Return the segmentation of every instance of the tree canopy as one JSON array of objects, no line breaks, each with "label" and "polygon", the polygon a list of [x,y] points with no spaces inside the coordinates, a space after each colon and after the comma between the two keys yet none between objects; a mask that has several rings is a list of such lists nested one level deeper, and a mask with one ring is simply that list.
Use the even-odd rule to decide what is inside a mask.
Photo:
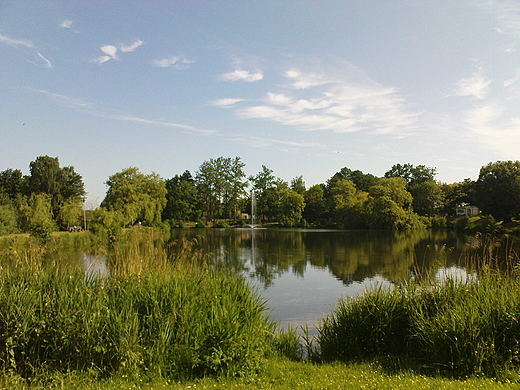
[{"label": "tree canopy", "polygon": [[140,222],[149,225],[156,225],[162,221],[161,216],[163,209],[167,203],[166,196],[167,192],[165,182],[158,174],[154,173],[147,175],[141,173],[139,169],[135,167],[130,167],[109,177],[106,183],[108,187],[107,194],[101,205],[109,211],[116,211],[120,212],[123,224],[133,224]]}]

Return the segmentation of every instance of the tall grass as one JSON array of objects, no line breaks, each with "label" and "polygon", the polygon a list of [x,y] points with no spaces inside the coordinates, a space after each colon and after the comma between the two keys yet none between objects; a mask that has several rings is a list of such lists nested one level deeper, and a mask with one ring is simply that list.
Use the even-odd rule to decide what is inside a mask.
[{"label": "tall grass", "polygon": [[421,286],[409,284],[400,288],[369,291],[360,297],[344,301],[323,321],[318,338],[322,359],[327,360],[353,361],[360,359],[379,357],[404,358],[424,368],[458,376],[478,374],[499,376],[511,369],[518,370],[520,366],[520,280],[489,271],[477,280],[453,279]]},{"label": "tall grass", "polygon": [[168,255],[160,236],[145,230],[139,233],[133,233],[113,246],[109,262],[111,276],[105,279],[87,278],[83,269],[45,263],[44,250],[34,248],[10,254],[9,262],[0,276],[0,366],[4,369],[29,378],[43,370],[88,370],[105,376],[117,372],[130,376],[154,375],[178,379],[212,375],[232,376],[254,371],[271,348],[274,325],[267,319],[265,304],[244,279],[207,265],[204,261],[204,256],[187,242],[179,243],[179,248]]}]

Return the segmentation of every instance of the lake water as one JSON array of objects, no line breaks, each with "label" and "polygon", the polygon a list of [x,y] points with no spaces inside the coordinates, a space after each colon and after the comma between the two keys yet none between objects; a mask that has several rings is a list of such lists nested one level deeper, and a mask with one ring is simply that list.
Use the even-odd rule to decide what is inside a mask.
[{"label": "lake water", "polygon": [[[361,294],[369,287],[379,285],[393,285],[411,278],[420,279],[426,276],[441,277],[447,273],[463,278],[474,272],[467,265],[467,261],[472,259],[485,247],[482,236],[466,236],[452,232],[425,230],[400,232],[378,231],[305,230],[299,229],[176,229],[172,230],[172,239],[195,239],[200,247],[211,254],[212,258],[228,268],[246,276],[266,300],[272,317],[278,321],[283,328],[289,325],[293,327],[308,326],[311,334],[316,332],[315,327],[336,305],[340,298]],[[500,247],[494,243],[491,250],[496,250]]]}]

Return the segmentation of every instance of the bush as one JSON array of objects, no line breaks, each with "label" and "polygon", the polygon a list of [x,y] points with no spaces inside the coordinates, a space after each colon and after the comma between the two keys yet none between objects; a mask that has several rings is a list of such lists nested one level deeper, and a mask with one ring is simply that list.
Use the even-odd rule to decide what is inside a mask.
[{"label": "bush", "polygon": [[476,374],[495,376],[520,367],[520,286],[517,280],[491,274],[482,276],[478,282],[470,281],[449,280],[443,283],[419,288],[411,285],[391,290],[377,289],[357,298],[342,302],[325,320],[319,330],[318,341],[323,359],[349,361],[378,357],[408,358],[420,363],[422,367],[444,372],[461,377]]},{"label": "bush", "polygon": [[[255,371],[271,348],[274,326],[267,318],[265,304],[243,278],[204,266],[200,267],[192,261],[201,255],[181,245],[173,263],[160,251],[159,239],[143,228],[129,234],[125,239],[136,247],[122,248],[127,243],[117,242],[114,247],[115,258],[108,263],[112,276],[104,279],[86,278],[81,270],[76,271],[55,266],[48,268],[42,267],[41,259],[7,269],[0,276],[0,367],[28,378],[43,370],[60,371],[87,370],[106,375],[117,372],[133,375],[157,375],[170,378],[183,379],[206,375],[231,376]],[[137,257],[137,247],[154,256],[146,259]],[[150,237],[147,242],[141,241],[147,233]]]}]

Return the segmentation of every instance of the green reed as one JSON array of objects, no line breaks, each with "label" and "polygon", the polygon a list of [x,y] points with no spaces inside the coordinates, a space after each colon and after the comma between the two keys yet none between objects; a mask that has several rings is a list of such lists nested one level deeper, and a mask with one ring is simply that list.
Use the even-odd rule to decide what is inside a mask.
[{"label": "green reed", "polygon": [[11,246],[6,249],[0,281],[0,367],[24,377],[31,377],[42,371],[58,371],[87,370],[103,376],[117,372],[136,377],[147,375],[180,379],[207,375],[232,376],[254,371],[271,348],[274,326],[267,318],[265,304],[244,279],[208,265],[203,254],[187,241],[180,242],[168,251],[162,237],[151,230],[129,231],[124,239],[115,243],[112,248],[99,247],[92,250],[98,254],[108,254],[111,276],[103,279],[87,278],[81,268],[48,261],[48,252],[57,250],[59,242],[50,243],[45,247],[27,246],[22,250]]},{"label": "green reed", "polygon": [[476,280],[463,281],[459,279],[452,279],[420,286],[409,284],[399,288],[368,291],[360,297],[344,301],[322,322],[318,339],[323,359],[349,361],[378,357],[389,357],[396,360],[404,359],[417,365],[423,369],[438,371],[457,376],[478,374],[499,376],[511,370],[520,370],[520,284],[518,279],[494,272],[489,272]]}]

